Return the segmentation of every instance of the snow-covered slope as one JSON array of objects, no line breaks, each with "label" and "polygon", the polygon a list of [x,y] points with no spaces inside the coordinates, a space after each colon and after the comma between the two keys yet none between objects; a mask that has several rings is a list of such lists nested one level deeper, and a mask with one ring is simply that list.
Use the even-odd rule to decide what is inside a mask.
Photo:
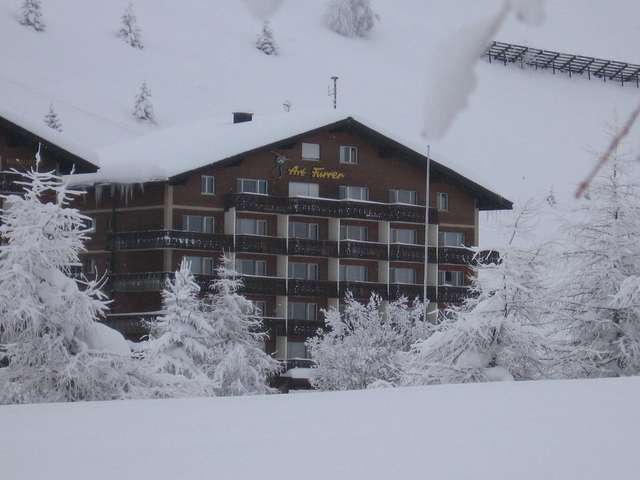
[{"label": "snow-covered slope", "polygon": [[[61,137],[92,152],[163,129],[211,118],[227,122],[232,110],[249,110],[263,116],[281,112],[284,100],[292,102],[292,113],[331,108],[327,90],[330,75],[339,75],[339,104],[343,111],[362,116],[410,138],[417,138],[424,123],[422,107],[428,80],[449,55],[443,48],[465,26],[493,15],[501,0],[452,2],[444,0],[373,1],[382,19],[368,39],[346,39],[327,30],[322,23],[324,0],[286,0],[271,20],[281,55],[274,57],[264,55],[252,46],[261,25],[240,0],[136,0],[135,6],[146,49],[132,49],[114,35],[128,0],[49,0],[42,3],[47,30],[40,34],[19,25],[15,17],[20,1],[7,0],[0,4],[0,48],[4,67],[0,72],[0,109],[39,124],[52,101],[65,127]],[[560,200],[566,199],[593,162],[590,151],[604,149],[606,124],[623,119],[640,99],[639,89],[481,63],[477,66],[479,81],[467,111],[457,119],[444,140],[432,143],[432,153],[445,163],[460,164],[476,178],[489,178],[498,192],[517,202],[553,188]],[[551,0],[545,1],[547,18],[542,27],[529,27],[510,19],[498,35],[498,40],[640,63],[636,47],[640,34],[640,4],[633,0]],[[158,125],[140,125],[129,116],[134,97],[143,80],[151,87]],[[494,224],[494,217],[485,217],[484,227]],[[187,136],[175,140],[188,145]],[[633,146],[638,147],[637,131]]]},{"label": "snow-covered slope", "polygon": [[0,436],[0,462],[3,478],[18,480],[45,478],[84,479],[226,479],[360,479],[419,478],[515,480],[590,480],[636,478],[640,467],[637,449],[639,378],[480,384],[348,392],[232,398],[6,406],[0,408],[0,423],[5,434]]}]

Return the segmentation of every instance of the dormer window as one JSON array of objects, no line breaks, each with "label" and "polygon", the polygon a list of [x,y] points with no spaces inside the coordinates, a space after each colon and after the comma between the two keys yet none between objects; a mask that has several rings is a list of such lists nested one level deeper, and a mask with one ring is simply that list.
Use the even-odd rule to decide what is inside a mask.
[{"label": "dormer window", "polygon": [[203,175],[201,178],[201,194],[206,195],[215,195],[215,180],[214,176]]},{"label": "dormer window", "polygon": [[347,164],[358,164],[358,148],[355,146],[340,146],[340,163]]},{"label": "dormer window", "polygon": [[313,143],[302,143],[302,160],[316,161],[320,160],[320,145]]}]

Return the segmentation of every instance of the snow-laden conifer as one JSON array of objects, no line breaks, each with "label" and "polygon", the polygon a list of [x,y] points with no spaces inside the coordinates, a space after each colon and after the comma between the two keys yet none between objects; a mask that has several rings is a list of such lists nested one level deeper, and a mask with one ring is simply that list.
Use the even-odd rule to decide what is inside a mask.
[{"label": "snow-laden conifer", "polygon": [[572,211],[565,228],[564,261],[558,265],[556,287],[560,301],[556,324],[562,326],[571,360],[563,369],[565,375],[573,377],[596,376],[636,375],[640,373],[640,298],[637,288],[637,279],[640,275],[640,186],[636,166],[617,151],[611,161],[589,187],[587,199]]},{"label": "snow-laden conifer", "polygon": [[210,287],[212,291],[207,300],[208,313],[211,317],[216,347],[214,353],[213,375],[218,395],[241,395],[267,393],[272,391],[267,384],[268,378],[277,372],[280,367],[278,362],[265,353],[264,346],[265,335],[262,331],[262,322],[254,304],[238,292],[242,286],[242,281],[233,267],[233,260],[223,257],[221,264],[216,268],[216,278]]},{"label": "snow-laden conifer", "polygon": [[154,110],[151,100],[151,93],[145,81],[143,82],[138,93],[135,98],[132,112],[132,116],[138,121],[155,123]]},{"label": "snow-laden conifer", "polygon": [[404,298],[391,303],[386,308],[380,296],[372,295],[368,303],[363,304],[354,299],[350,293],[346,296],[343,312],[334,307],[324,313],[327,330],[306,342],[316,366],[311,383],[318,388],[324,390],[340,390],[363,389],[379,385],[383,381],[386,385],[397,383],[399,378],[398,357],[399,352],[407,352],[415,342],[429,336],[431,325],[424,318],[424,304],[418,301],[411,304]]},{"label": "snow-laden conifer", "polygon": [[550,308],[546,303],[545,274],[547,266],[546,248],[524,248],[515,245],[516,234],[522,235],[526,227],[526,217],[532,213],[526,209],[521,212],[516,221],[510,242],[500,252],[500,259],[481,258],[469,296],[461,308],[449,308],[434,329],[434,333],[427,339],[416,344],[410,353],[404,356],[403,367],[403,383],[409,385],[540,378],[544,373],[545,361],[550,355],[551,348],[544,335],[543,321]]},{"label": "snow-laden conifer", "polygon": [[34,29],[39,32],[45,29],[41,7],[41,0],[24,0],[21,8],[20,19],[20,24]]},{"label": "snow-laden conifer", "polygon": [[48,113],[44,116],[44,123],[49,127],[61,133],[63,129],[62,127],[62,123],[57,113],[54,109],[51,103]]},{"label": "snow-laden conifer", "polygon": [[267,55],[277,55],[278,53],[274,38],[273,32],[271,29],[268,21],[265,21],[263,25],[261,33],[257,36],[256,43],[256,48],[261,51]]},{"label": "snow-laden conifer", "polygon": [[364,37],[371,31],[379,17],[373,10],[370,4],[370,0],[332,0],[328,5],[325,14],[325,22],[328,28],[341,35],[349,37]]},{"label": "snow-laden conifer", "polygon": [[145,349],[154,368],[159,372],[184,378],[184,386],[189,394],[213,395],[214,391],[212,379],[213,369],[217,361],[216,356],[218,341],[211,317],[206,310],[200,291],[200,286],[196,283],[187,261],[183,260],[173,279],[169,279],[162,293],[163,313],[152,326],[149,344]]},{"label": "snow-laden conifer", "polygon": [[143,49],[144,47],[142,40],[141,30],[137,22],[137,18],[134,12],[132,3],[129,3],[125,11],[121,17],[121,26],[118,32],[118,37],[122,39],[129,45],[134,48]]},{"label": "snow-laden conifer", "polygon": [[134,365],[128,355],[122,355],[122,347],[117,351],[104,350],[104,345],[113,344],[113,339],[105,337],[107,328],[96,324],[96,320],[106,312],[107,306],[99,282],[73,279],[71,269],[80,265],[79,254],[87,237],[86,217],[70,206],[72,199],[81,193],[69,189],[64,181],[56,175],[33,170],[23,174],[24,195],[5,196],[1,216],[0,241],[0,341],[8,357],[8,366],[0,369],[0,403],[13,403],[110,399],[143,396],[148,394],[145,374]]}]

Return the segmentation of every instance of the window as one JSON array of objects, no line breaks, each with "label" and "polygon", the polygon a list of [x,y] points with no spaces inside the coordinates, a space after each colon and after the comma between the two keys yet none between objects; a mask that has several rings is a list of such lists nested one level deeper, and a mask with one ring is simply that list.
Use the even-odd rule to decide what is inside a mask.
[{"label": "window", "polygon": [[367,227],[358,225],[340,225],[340,236],[341,240],[368,241],[368,231]]},{"label": "window", "polygon": [[95,258],[93,257],[85,257],[82,262],[83,263],[82,270],[85,275],[88,275],[97,274],[97,262]]},{"label": "window", "polygon": [[267,180],[255,179],[237,179],[237,191],[241,193],[247,193],[268,194],[268,189]]},{"label": "window", "polygon": [[305,359],[310,358],[310,356],[306,346],[305,342],[295,341],[287,341],[287,353],[288,359]]},{"label": "window", "polygon": [[358,151],[357,147],[353,146],[340,146],[340,163],[349,164],[358,164]]},{"label": "window", "polygon": [[448,193],[442,192],[438,192],[437,195],[437,209],[443,211],[447,211],[449,208],[449,200]]},{"label": "window", "polygon": [[201,194],[206,195],[215,195],[215,179],[213,176],[209,176],[203,175],[201,178]]},{"label": "window", "polygon": [[289,302],[288,307],[288,318],[291,319],[296,320],[315,321],[317,318],[317,304],[313,303],[299,302]]},{"label": "window", "polygon": [[414,268],[396,267],[390,268],[390,273],[391,283],[408,284],[416,284],[416,271]]},{"label": "window", "polygon": [[215,263],[214,258],[207,257],[191,256],[185,256],[184,258],[189,262],[190,266],[190,271],[195,275],[210,275],[214,273],[215,269]]},{"label": "window", "polygon": [[289,222],[289,236],[293,238],[314,240],[318,240],[319,236],[319,225],[315,223],[295,222]]},{"label": "window", "polygon": [[352,186],[339,186],[339,198],[342,199],[365,200],[369,200],[369,191],[368,187]]},{"label": "window", "polygon": [[312,143],[302,143],[302,159],[307,160],[316,161],[320,159],[320,145]]},{"label": "window", "polygon": [[340,265],[340,281],[353,282],[366,282],[368,278],[368,271],[366,266],[356,265]]},{"label": "window", "polygon": [[417,204],[417,192],[412,190],[392,189],[389,192],[389,202],[392,203]]},{"label": "window", "polygon": [[263,300],[256,300],[258,301],[253,301],[254,307],[255,305],[256,312],[259,317],[265,317],[267,312],[267,302]]},{"label": "window", "polygon": [[319,184],[315,183],[297,182],[289,182],[289,196],[292,197],[298,196],[319,197]]},{"label": "window", "polygon": [[294,262],[290,262],[288,266],[288,273],[290,279],[306,280],[319,280],[319,268],[318,264],[306,263]]},{"label": "window", "polygon": [[215,217],[208,216],[190,215],[183,215],[183,230],[188,232],[209,233],[214,233],[215,229]]},{"label": "window", "polygon": [[263,219],[257,219],[241,218],[237,220],[237,234],[242,235],[254,235],[267,236],[267,220]]},{"label": "window", "polygon": [[456,247],[463,246],[465,240],[464,233],[460,232],[456,232],[440,231],[438,235],[438,241],[440,246],[447,246]]},{"label": "window", "polygon": [[391,228],[391,239],[392,243],[417,244],[417,232],[415,229],[401,228]]},{"label": "window", "polygon": [[239,273],[243,275],[258,276],[267,276],[267,265],[265,260],[245,259],[236,259],[236,268]]},{"label": "window", "polygon": [[465,277],[464,272],[458,271],[438,271],[438,284],[442,286],[465,286]]}]

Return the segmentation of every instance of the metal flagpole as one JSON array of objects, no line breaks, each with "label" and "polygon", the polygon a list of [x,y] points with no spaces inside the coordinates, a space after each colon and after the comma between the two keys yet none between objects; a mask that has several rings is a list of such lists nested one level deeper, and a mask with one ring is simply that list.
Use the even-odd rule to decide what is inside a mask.
[{"label": "metal flagpole", "polygon": [[427,294],[428,274],[428,254],[429,232],[429,215],[430,193],[430,166],[431,162],[430,155],[430,145],[427,145],[427,158],[425,179],[426,185],[425,192],[425,215],[424,248],[424,276],[423,295],[423,299],[425,306],[425,319],[427,318],[428,308]]}]

